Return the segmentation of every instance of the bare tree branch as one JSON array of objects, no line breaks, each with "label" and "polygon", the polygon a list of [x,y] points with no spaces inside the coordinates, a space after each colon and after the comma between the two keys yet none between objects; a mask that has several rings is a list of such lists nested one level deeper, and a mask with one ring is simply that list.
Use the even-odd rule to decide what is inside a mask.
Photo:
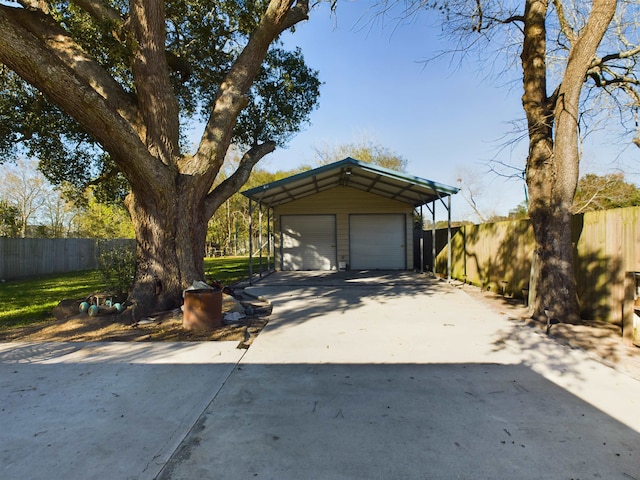
[{"label": "bare tree branch", "polygon": [[576,35],[573,29],[567,19],[565,13],[563,4],[561,0],[553,0],[553,4],[557,12],[557,16],[561,31],[568,40],[571,45],[575,43],[576,39]]}]

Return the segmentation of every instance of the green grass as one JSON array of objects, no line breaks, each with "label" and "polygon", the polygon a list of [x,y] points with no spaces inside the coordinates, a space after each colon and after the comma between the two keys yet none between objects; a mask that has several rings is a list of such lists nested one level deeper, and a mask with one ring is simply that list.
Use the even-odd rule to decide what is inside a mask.
[{"label": "green grass", "polygon": [[[104,290],[104,285],[97,270],[91,271],[76,272],[20,281],[11,281],[0,284],[0,330],[42,322],[51,318],[51,311],[61,300],[84,298],[95,292]],[[217,280],[224,285],[230,285],[238,281],[248,278],[248,257],[226,257],[222,258],[205,258],[205,272],[208,278]]]},{"label": "green grass", "polygon": [[82,271],[43,277],[36,279],[17,281],[11,281],[0,284],[0,329],[6,329],[41,322],[50,318],[52,309],[63,299],[70,299],[83,298],[102,288],[103,284],[97,271]]},{"label": "green grass", "polygon": [[[225,285],[230,285],[241,280],[249,278],[249,257],[217,257],[215,258],[205,258],[204,262],[205,274],[208,279],[214,279]],[[255,266],[256,260],[253,261]]]}]

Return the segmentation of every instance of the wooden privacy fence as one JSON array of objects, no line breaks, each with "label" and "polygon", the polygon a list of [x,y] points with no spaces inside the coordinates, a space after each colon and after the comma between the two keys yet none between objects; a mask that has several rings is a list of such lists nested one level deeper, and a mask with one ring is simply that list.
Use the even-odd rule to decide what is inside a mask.
[{"label": "wooden privacy fence", "polygon": [[54,239],[29,238],[25,239],[15,238],[0,238],[0,279],[9,280],[51,274],[94,269],[98,267],[98,260],[101,252],[114,248],[135,248],[135,239],[119,239],[105,240],[72,238]]},{"label": "wooden privacy fence", "polygon": [[[624,286],[625,271],[640,271],[640,207],[625,208],[590,212],[573,216],[572,224],[572,242],[574,246],[575,273],[582,316],[586,319],[596,319],[620,324],[622,320],[622,307],[625,295]],[[521,220],[455,227],[452,232],[452,278],[467,282],[498,293],[504,293],[517,298],[525,298],[527,294],[532,257],[535,242],[530,220]],[[436,273],[447,275],[447,229],[438,229],[436,233]],[[431,231],[425,231],[424,256],[426,265],[431,265]]]}]

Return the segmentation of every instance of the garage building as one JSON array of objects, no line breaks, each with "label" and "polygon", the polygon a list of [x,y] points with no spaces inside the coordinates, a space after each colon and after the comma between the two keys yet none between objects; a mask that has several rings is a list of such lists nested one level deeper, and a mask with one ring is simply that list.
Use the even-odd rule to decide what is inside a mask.
[{"label": "garage building", "polygon": [[391,170],[349,158],[242,192],[250,200],[251,210],[256,208],[268,210],[267,218],[272,219],[273,243],[269,238],[277,270],[399,270],[414,269],[414,226],[422,215],[422,207],[426,206],[435,220],[435,203],[439,201],[450,212],[450,196],[458,192],[456,188]]}]

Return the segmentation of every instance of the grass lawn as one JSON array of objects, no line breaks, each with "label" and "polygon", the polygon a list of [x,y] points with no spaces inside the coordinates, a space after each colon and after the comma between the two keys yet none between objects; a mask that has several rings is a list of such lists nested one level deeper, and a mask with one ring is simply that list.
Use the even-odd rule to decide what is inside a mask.
[{"label": "grass lawn", "polygon": [[230,285],[241,280],[249,278],[249,257],[217,257],[215,258],[204,258],[204,264],[205,274],[207,278],[215,279],[225,285]]},{"label": "grass lawn", "polygon": [[83,298],[94,292],[101,290],[103,285],[98,271],[84,271],[53,275],[35,279],[6,282],[0,285],[0,329],[22,326],[43,321],[51,317],[51,311],[62,299],[70,299]]},{"label": "grass lawn", "polygon": [[[0,284],[0,329],[5,329],[27,325],[44,321],[51,318],[51,311],[62,299],[77,299],[84,298],[95,292],[105,289],[98,270],[60,274],[34,279],[8,282]],[[226,286],[248,277],[248,257],[205,258],[205,272],[207,277],[219,281]]]}]

